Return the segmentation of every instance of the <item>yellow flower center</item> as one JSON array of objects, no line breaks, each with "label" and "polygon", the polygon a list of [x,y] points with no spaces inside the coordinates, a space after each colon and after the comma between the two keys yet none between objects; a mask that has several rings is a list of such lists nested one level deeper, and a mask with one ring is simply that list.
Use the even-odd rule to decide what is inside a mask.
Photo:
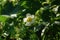
[{"label": "yellow flower center", "polygon": [[31,16],[30,18],[29,16],[27,19],[27,22],[31,22],[32,20]]}]

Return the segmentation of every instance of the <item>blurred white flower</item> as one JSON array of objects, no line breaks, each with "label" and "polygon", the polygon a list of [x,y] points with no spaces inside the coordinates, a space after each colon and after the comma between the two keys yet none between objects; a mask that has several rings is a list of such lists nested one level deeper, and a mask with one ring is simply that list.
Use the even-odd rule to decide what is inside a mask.
[{"label": "blurred white flower", "polygon": [[57,7],[53,8],[53,11],[56,13],[58,10],[59,6],[55,6]]},{"label": "blurred white flower", "polygon": [[25,26],[31,26],[34,22],[34,15],[32,15],[28,13],[27,15],[26,13],[26,18],[22,19],[24,20],[22,21],[26,23]]},{"label": "blurred white flower", "polygon": [[4,33],[1,35],[5,37],[9,35],[10,34]]},{"label": "blurred white flower", "polygon": [[17,17],[17,14],[11,14],[10,17],[12,18]]}]

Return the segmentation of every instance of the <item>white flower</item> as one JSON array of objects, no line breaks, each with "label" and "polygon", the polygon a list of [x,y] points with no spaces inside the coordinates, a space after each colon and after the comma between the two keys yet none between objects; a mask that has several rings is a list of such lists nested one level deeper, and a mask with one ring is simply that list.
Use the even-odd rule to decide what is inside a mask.
[{"label": "white flower", "polygon": [[17,17],[17,14],[11,14],[10,17],[12,18]]},{"label": "white flower", "polygon": [[31,26],[34,22],[34,15],[32,15],[28,13],[27,15],[26,13],[26,18],[22,19],[24,20],[22,21],[26,23],[25,26]]}]

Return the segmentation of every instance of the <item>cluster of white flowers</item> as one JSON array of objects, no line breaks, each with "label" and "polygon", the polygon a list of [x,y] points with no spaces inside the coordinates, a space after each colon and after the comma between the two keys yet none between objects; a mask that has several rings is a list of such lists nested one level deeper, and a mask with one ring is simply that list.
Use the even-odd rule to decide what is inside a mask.
[{"label": "cluster of white flowers", "polygon": [[25,26],[31,26],[34,22],[34,15],[32,15],[28,13],[27,15],[26,13],[26,18],[22,19],[24,20],[22,21],[26,23]]}]

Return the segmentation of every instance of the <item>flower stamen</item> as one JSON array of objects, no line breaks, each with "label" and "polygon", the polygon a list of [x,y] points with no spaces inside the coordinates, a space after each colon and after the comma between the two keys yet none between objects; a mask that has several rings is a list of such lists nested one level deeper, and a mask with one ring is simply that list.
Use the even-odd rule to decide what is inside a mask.
[{"label": "flower stamen", "polygon": [[31,16],[30,18],[29,16],[27,19],[27,22],[31,22],[32,20]]}]

